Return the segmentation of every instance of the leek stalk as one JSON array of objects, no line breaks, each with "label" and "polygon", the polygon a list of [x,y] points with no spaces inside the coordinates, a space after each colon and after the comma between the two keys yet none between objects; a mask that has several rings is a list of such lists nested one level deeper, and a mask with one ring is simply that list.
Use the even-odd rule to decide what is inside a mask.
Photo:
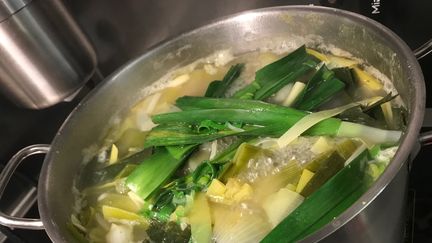
[{"label": "leek stalk", "polygon": [[[216,99],[192,97],[185,97],[178,100],[177,104],[187,109],[183,111],[157,115],[152,118],[154,122],[160,124],[151,131],[147,137],[146,146],[161,146],[166,144],[175,145],[195,143],[200,143],[227,136],[280,136],[287,131],[278,141],[279,146],[283,147],[302,134],[313,135],[322,135],[348,137],[359,137],[365,140],[380,143],[396,143],[401,135],[401,131],[391,131],[368,127],[360,124],[345,122],[333,117],[346,110],[367,102],[368,100],[353,103],[340,107],[315,113],[309,113],[281,106],[253,100],[223,99]],[[198,131],[194,131],[194,127],[206,120],[210,120],[219,123],[231,122],[249,125],[240,130],[234,131],[230,129],[226,130],[212,131],[206,133]],[[375,137],[375,133],[363,133],[368,130],[375,132],[379,132],[380,136]],[[198,109],[203,107],[208,109]]]},{"label": "leek stalk", "polygon": [[306,87],[302,93],[297,99],[294,107],[303,110],[313,110],[330,99],[334,95],[345,87],[345,83],[334,77],[334,73],[330,70],[324,65],[322,66],[309,81],[306,86]]},{"label": "leek stalk", "polygon": [[243,64],[237,64],[232,66],[231,66],[229,70],[222,80],[217,80],[212,82],[208,87],[206,92],[205,97],[213,97],[217,98],[219,97],[223,97],[225,93],[229,88],[229,87],[239,76],[244,66]]},{"label": "leek stalk", "polygon": [[183,153],[174,154],[174,156],[168,152],[166,148],[159,148],[156,152],[146,159],[127,177],[126,184],[128,188],[142,198],[145,199],[156,189],[171,176],[171,175],[181,164],[185,157],[186,157],[193,151],[194,147],[189,146],[187,150],[183,150]]},{"label": "leek stalk", "polygon": [[288,84],[296,80],[315,68],[318,64],[314,59],[314,58],[307,53],[305,46],[301,46],[301,47],[282,58],[262,68],[256,72],[255,80],[247,86],[234,94],[234,98],[262,100],[268,98]]},{"label": "leek stalk", "polygon": [[[146,199],[166,181],[182,163],[187,156],[195,149],[199,143],[195,144],[189,140],[188,145],[186,146],[169,146],[169,143],[160,144],[165,148],[158,148],[156,152],[146,159],[127,177],[126,184],[128,188],[143,199]],[[231,83],[237,79],[243,67],[242,63],[231,67],[224,77],[222,81],[214,81],[213,85],[209,86],[206,92],[206,97],[218,97],[223,95]],[[152,129],[153,132],[158,129]]]},{"label": "leek stalk", "polygon": [[[318,228],[314,226],[318,224],[322,225],[329,222],[332,218],[328,216],[337,216],[336,212],[340,212],[346,209],[355,198],[345,201],[348,198],[360,188],[365,187],[368,182],[365,170],[368,160],[368,152],[364,151],[354,160],[328,181],[314,193],[304,200],[304,202],[298,207],[270,232],[261,242],[295,242],[300,240],[305,237],[308,233],[313,233],[308,231],[309,228]],[[321,217],[326,217],[326,221],[320,221]],[[354,195],[359,196],[359,194]]]}]

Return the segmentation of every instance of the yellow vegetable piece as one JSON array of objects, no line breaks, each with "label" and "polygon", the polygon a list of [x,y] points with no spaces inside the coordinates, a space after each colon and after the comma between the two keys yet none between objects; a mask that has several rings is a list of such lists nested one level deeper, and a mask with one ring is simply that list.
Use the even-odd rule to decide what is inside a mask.
[{"label": "yellow vegetable piece", "polygon": [[212,197],[224,197],[224,195],[226,191],[226,187],[222,182],[217,179],[213,179],[210,185],[207,190],[206,195]]},{"label": "yellow vegetable piece", "polygon": [[269,221],[274,227],[277,225],[303,202],[304,199],[305,198],[298,193],[290,190],[286,188],[282,188],[277,192],[270,195],[266,198],[262,206],[268,217]]},{"label": "yellow vegetable piece", "polygon": [[342,156],[342,158],[346,160],[354,153],[358,146],[350,139],[347,139],[337,144],[336,147],[337,152]]},{"label": "yellow vegetable piece", "polygon": [[334,150],[330,150],[319,155],[317,157],[310,161],[306,163],[306,165],[304,168],[310,171],[315,173],[319,168],[324,161],[328,160],[328,159],[334,152]]},{"label": "yellow vegetable piece", "polygon": [[98,204],[117,208],[132,212],[138,212],[140,209],[136,203],[130,199],[130,197],[126,195],[123,195],[115,193],[106,193],[101,195],[98,199]]},{"label": "yellow vegetable piece", "polygon": [[130,149],[142,149],[144,146],[144,142],[148,132],[144,132],[139,130],[140,129],[132,128],[128,128],[122,133],[120,137],[115,143],[119,151],[119,158],[125,157],[126,156],[131,152]]},{"label": "yellow vegetable piece", "polygon": [[300,193],[306,185],[311,179],[314,175],[315,173],[312,172],[307,169],[304,169],[301,176],[297,186],[296,191],[298,193]]},{"label": "yellow vegetable piece", "polygon": [[241,186],[241,187],[239,191],[238,192],[234,194],[233,199],[237,202],[243,201],[252,198],[253,190],[251,186],[249,184],[245,183]]},{"label": "yellow vegetable piece", "polygon": [[211,243],[212,233],[211,214],[209,205],[208,204],[207,199],[204,193],[197,193],[193,202],[192,210],[191,210],[189,215],[189,220],[191,227],[191,236],[192,242],[201,243]]},{"label": "yellow vegetable piece", "polygon": [[368,73],[362,70],[356,66],[353,67],[355,77],[358,82],[362,85],[366,87],[371,90],[375,91],[379,90],[383,88],[383,86],[380,81]]},{"label": "yellow vegetable piece", "polygon": [[113,145],[112,143],[110,156],[109,160],[109,164],[115,164],[113,163],[117,162],[118,158],[118,152],[119,152],[117,147],[114,143]]},{"label": "yellow vegetable piece", "polygon": [[330,54],[323,54],[317,51],[312,49],[306,48],[307,53],[317,58],[321,61],[323,62],[331,68],[350,67],[358,64],[359,62],[356,60],[345,57],[332,55]]},{"label": "yellow vegetable piece", "polygon": [[226,186],[227,190],[226,190],[225,194],[227,198],[233,198],[235,193],[236,193],[241,190],[241,185],[238,180],[231,178],[229,178],[226,184]]},{"label": "yellow vegetable piece", "polygon": [[[298,161],[292,160],[287,163],[285,167],[282,167],[280,171],[275,174],[262,177],[256,180],[252,185],[254,190],[253,197],[254,201],[259,202],[263,200],[269,195],[276,192],[290,183],[296,185],[300,178],[303,168]],[[293,191],[296,189],[295,185]]]},{"label": "yellow vegetable piece", "polygon": [[190,78],[187,82],[180,86],[177,86],[181,89],[175,95],[175,99],[173,99],[173,103],[177,97],[186,95],[191,96],[203,96],[208,87],[209,83],[215,80],[222,80],[223,77],[227,70],[225,67],[217,67],[216,70],[217,72],[211,75],[203,69],[194,70],[188,74]]},{"label": "yellow vegetable piece", "polygon": [[290,183],[289,183],[285,188],[295,192],[296,190],[296,186]]},{"label": "yellow vegetable piece", "polygon": [[327,55],[327,57],[330,63],[329,65],[331,68],[350,67],[358,64],[359,63],[357,60],[351,59],[344,57],[331,55]]},{"label": "yellow vegetable piece", "polygon": [[191,77],[187,74],[183,74],[181,75],[180,75],[173,79],[172,81],[168,83],[167,87],[174,87],[179,86],[183,84],[189,80],[190,78]]},{"label": "yellow vegetable piece", "polygon": [[332,149],[332,147],[327,138],[322,136],[318,138],[318,139],[311,148],[311,151],[315,154],[319,154],[325,152],[326,152]]},{"label": "yellow vegetable piece", "polygon": [[229,178],[227,184],[225,185],[217,179],[214,179],[208,189],[206,194],[209,199],[214,202],[230,205],[234,203],[238,203],[245,200],[252,198],[253,194],[253,190],[251,186],[247,183],[240,183],[237,179]]},{"label": "yellow vegetable piece", "polygon": [[237,150],[235,154],[233,159],[233,163],[226,173],[221,177],[224,182],[227,178],[231,178],[237,176],[237,175],[247,164],[250,159],[258,155],[262,150],[261,148],[251,145],[247,143],[242,143]]},{"label": "yellow vegetable piece", "polygon": [[311,55],[324,62],[328,63],[329,61],[328,57],[324,54],[321,53],[317,51],[312,49],[306,48],[306,52]]},{"label": "yellow vegetable piece", "polygon": [[118,208],[105,205],[103,205],[102,208],[102,212],[103,216],[107,221],[111,222],[122,221],[122,220],[133,221],[138,223],[144,226],[148,226],[149,223],[146,219],[135,213],[131,212]]},{"label": "yellow vegetable piece", "polygon": [[383,112],[384,118],[389,129],[394,129],[394,119],[392,107],[390,102],[386,102],[386,103],[381,104],[381,108]]}]

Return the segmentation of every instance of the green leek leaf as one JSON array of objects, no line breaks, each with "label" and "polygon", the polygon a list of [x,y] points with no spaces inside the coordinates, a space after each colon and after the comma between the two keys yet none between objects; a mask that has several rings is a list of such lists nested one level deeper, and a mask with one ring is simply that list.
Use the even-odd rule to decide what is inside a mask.
[{"label": "green leek leaf", "polygon": [[286,56],[272,63],[267,65],[256,72],[255,80],[250,84],[245,87],[234,94],[233,98],[262,100],[269,97],[278,91],[286,85],[294,81],[304,75],[311,70],[313,70],[318,64],[313,57],[307,54],[305,46],[303,45]]},{"label": "green leek leaf", "polygon": [[189,149],[183,150],[184,154],[176,154],[176,158],[165,148],[157,148],[154,154],[145,159],[127,178],[126,183],[127,187],[132,191],[142,198],[145,199],[151,194],[163,183],[168,179],[171,175],[182,163],[184,159],[191,153],[195,146],[190,146]]},{"label": "green leek leaf", "polygon": [[334,77],[334,73],[330,70],[324,65],[323,65],[308,82],[305,89],[302,93],[296,100],[294,107],[295,107],[301,110],[313,110],[328,100],[345,87],[344,83],[338,79]]},{"label": "green leek leaf", "polygon": [[222,81],[217,80],[210,83],[205,94],[205,97],[214,97],[216,98],[223,97],[225,93],[229,88],[230,85],[239,77],[242,70],[244,66],[244,64],[237,64],[230,67],[230,68],[224,77]]},{"label": "green leek leaf", "polygon": [[[337,216],[329,213],[339,213],[343,211],[354,202],[355,197],[348,199],[358,188],[363,187],[368,180],[365,175],[365,171],[367,167],[368,157],[368,151],[363,151],[360,155],[328,181],[314,193],[304,200],[305,201],[289,215],[264,238],[261,242],[295,242],[302,239],[309,233],[308,229],[313,228],[317,228],[315,224],[322,225],[328,223],[331,219],[328,215]],[[320,221],[322,217],[326,217],[326,221]]]}]

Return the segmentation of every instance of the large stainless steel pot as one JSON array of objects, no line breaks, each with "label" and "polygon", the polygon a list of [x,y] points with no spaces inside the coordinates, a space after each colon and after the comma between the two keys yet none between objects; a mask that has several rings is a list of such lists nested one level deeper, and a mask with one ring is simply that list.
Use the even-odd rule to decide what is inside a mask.
[{"label": "large stainless steel pot", "polygon": [[404,232],[404,212],[407,187],[408,162],[418,149],[419,141],[418,137],[423,118],[425,102],[425,87],[421,70],[412,52],[402,40],[387,28],[363,16],[335,9],[307,6],[293,6],[263,9],[246,12],[225,18],[164,43],[125,65],[109,77],[106,81],[83,100],[64,123],[50,147],[41,145],[25,149],[13,158],[10,164],[2,173],[0,180],[0,192],[4,187],[8,176],[22,159],[30,154],[47,152],[40,177],[38,191],[38,203],[41,220],[29,220],[15,219],[4,215],[0,216],[0,222],[9,226],[33,228],[44,228],[54,242],[70,242],[74,240],[66,228],[66,224],[69,220],[73,201],[72,188],[73,181],[79,170],[84,150],[102,139],[106,134],[108,127],[108,121],[116,115],[129,108],[142,97],[143,88],[169,71],[212,53],[217,50],[231,48],[236,54],[258,49],[266,45],[269,41],[282,40],[288,45],[295,36],[315,35],[325,43],[332,44],[365,60],[385,74],[392,80],[409,111],[408,127],[404,135],[399,149],[393,160],[384,173],[370,189],[351,207],[330,223],[306,239],[306,241],[347,242],[402,242]]}]

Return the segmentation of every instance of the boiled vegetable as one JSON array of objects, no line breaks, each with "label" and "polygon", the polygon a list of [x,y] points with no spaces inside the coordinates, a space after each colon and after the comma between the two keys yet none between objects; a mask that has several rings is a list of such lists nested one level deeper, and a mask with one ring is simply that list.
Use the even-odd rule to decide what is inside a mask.
[{"label": "boiled vegetable", "polygon": [[103,216],[107,221],[111,222],[115,222],[119,221],[126,220],[138,223],[146,227],[148,226],[148,220],[139,215],[119,208],[104,205],[103,207],[102,205],[102,212]]},{"label": "boiled vegetable", "polygon": [[222,179],[226,181],[229,178],[237,176],[238,173],[247,166],[248,161],[263,151],[258,147],[251,145],[247,143],[242,143],[238,148],[235,154],[233,159],[232,164],[228,170],[226,171],[222,177]]},{"label": "boiled vegetable", "polygon": [[271,228],[271,224],[266,219],[266,215],[258,214],[257,213],[251,214],[244,210],[238,207],[237,208],[229,207],[222,205],[213,205],[212,208],[213,212],[212,213],[214,220],[214,229],[213,227],[214,240],[219,243],[230,243],[234,242],[239,243],[243,243],[258,242],[265,237]]},{"label": "boiled vegetable", "polygon": [[304,90],[300,96],[296,100],[294,107],[295,107],[301,110],[313,110],[333,97],[334,95],[345,87],[344,83],[335,77],[334,73],[330,70],[324,65],[323,65],[308,82]]},{"label": "boiled vegetable", "polygon": [[282,105],[289,107],[293,105],[297,100],[302,93],[306,86],[303,82],[295,82],[293,86],[285,100],[282,103]]},{"label": "boiled vegetable", "polygon": [[[148,137],[147,146],[153,146],[165,144],[189,144],[188,140],[195,142],[206,142],[213,139],[236,135],[259,136],[276,136],[280,135],[289,128],[292,128],[277,141],[281,147],[285,146],[298,136],[304,133],[311,135],[324,135],[354,137],[364,137],[366,141],[374,133],[368,133],[344,131],[349,125],[352,131],[361,131],[366,128],[359,123],[357,128],[350,123],[341,128],[342,122],[338,119],[332,117],[348,109],[369,101],[367,100],[353,103],[340,107],[307,115],[307,113],[284,107],[253,100],[241,101],[234,99],[214,99],[193,97],[195,98],[185,98],[179,101],[180,106],[184,105],[188,107],[186,111],[170,113],[154,116],[153,118],[156,123],[167,124],[171,124],[164,127],[162,124],[160,128],[155,128],[154,133],[151,132]],[[217,123],[233,122],[242,124],[247,123],[251,126],[243,126],[244,131],[222,130],[218,130],[217,126],[213,126],[214,131],[205,131],[201,133],[193,127],[199,125],[204,120],[211,120]],[[393,143],[397,142],[401,134],[399,131],[392,131],[380,130],[383,135],[377,143]],[[172,129],[174,123],[182,124],[183,129],[178,128]],[[200,107],[207,107],[211,105],[215,109],[194,109]]]},{"label": "boiled vegetable", "polygon": [[229,71],[227,73],[224,77],[222,81],[217,80],[212,82],[207,89],[206,94],[203,96],[208,97],[216,97],[214,98],[224,97],[225,93],[229,89],[231,84],[238,78],[244,65],[242,64],[237,64],[235,65],[230,67]]},{"label": "boiled vegetable", "polygon": [[[264,238],[262,242],[295,242],[302,239],[309,228],[317,224],[322,217],[327,215],[336,207],[342,203],[345,207],[345,209],[350,206],[346,204],[343,204],[345,199],[354,193],[359,188],[364,187],[366,182],[365,175],[366,164],[368,161],[368,154],[365,150],[353,161],[349,165],[345,167],[325,184],[308,198],[277,226]],[[285,233],[290,231],[290,234]]]},{"label": "boiled vegetable", "polygon": [[313,178],[314,174],[315,173],[307,169],[304,169],[302,172],[301,176],[298,183],[295,191],[298,193],[300,193],[311,179]]},{"label": "boiled vegetable", "polygon": [[177,154],[168,152],[167,148],[160,148],[153,154],[139,165],[127,178],[126,183],[129,189],[134,192],[142,198],[145,199],[156,189],[171,176],[172,173],[180,166],[182,162],[192,151],[195,147],[189,146],[184,150],[182,152]]},{"label": "boiled vegetable", "polygon": [[306,184],[303,188],[298,191],[302,196],[307,197],[317,190],[328,180],[332,177],[344,167],[345,160],[338,154],[338,152],[333,151],[330,155],[326,160],[322,161],[320,165],[317,169],[312,177]]},{"label": "boiled vegetable", "polygon": [[[85,165],[94,172],[83,175],[91,179],[85,183],[79,184],[79,188],[86,188],[75,206],[80,212],[71,217],[72,227],[89,241],[209,242],[257,242],[264,238],[264,242],[297,242],[332,220],[358,199],[376,178],[381,175],[389,160],[382,161],[381,157],[394,155],[395,149],[383,152],[382,147],[397,144],[402,132],[383,129],[399,129],[404,126],[403,109],[394,107],[389,102],[394,96],[383,96],[382,84],[364,71],[357,61],[309,49],[303,46],[288,55],[257,70],[254,79],[249,72],[263,66],[262,62],[233,65],[222,79],[221,73],[226,67],[217,68],[211,63],[198,64],[191,73],[177,72],[165,76],[172,80],[172,74],[178,77],[167,84],[167,90],[158,90],[132,109],[132,114],[119,124],[120,130],[108,138],[97,159]],[[246,72],[240,78],[249,82],[246,86],[236,82],[244,68]],[[206,97],[183,96],[174,101],[180,95],[202,95]],[[362,95],[373,98],[356,101]],[[201,73],[219,73],[204,77]],[[357,94],[358,85],[363,89]]]},{"label": "boiled vegetable", "polygon": [[275,62],[268,65],[256,72],[255,80],[250,84],[241,90],[234,94],[234,98],[262,100],[269,97],[278,91],[286,85],[294,81],[298,78],[314,68],[318,64],[307,54],[305,46],[301,46],[301,47]]},{"label": "boiled vegetable", "polygon": [[332,147],[327,138],[321,135],[311,148],[311,151],[316,154],[320,154],[324,152],[326,152],[332,149]]},{"label": "boiled vegetable", "polygon": [[368,88],[369,89],[374,91],[382,89],[383,86],[382,85],[377,79],[368,73],[361,69],[357,66],[353,66],[354,75],[358,83],[359,81],[360,85],[362,85]]},{"label": "boiled vegetable", "polygon": [[286,188],[281,188],[279,191],[268,196],[265,200],[263,204],[263,208],[268,216],[270,222],[274,227],[279,224],[282,220],[298,207],[303,201],[305,198],[298,193],[290,190]]},{"label": "boiled vegetable", "polygon": [[198,193],[195,197],[190,215],[188,215],[190,223],[191,229],[191,241],[198,243],[210,243],[212,238],[212,230],[210,210],[206,197],[204,193]]}]

